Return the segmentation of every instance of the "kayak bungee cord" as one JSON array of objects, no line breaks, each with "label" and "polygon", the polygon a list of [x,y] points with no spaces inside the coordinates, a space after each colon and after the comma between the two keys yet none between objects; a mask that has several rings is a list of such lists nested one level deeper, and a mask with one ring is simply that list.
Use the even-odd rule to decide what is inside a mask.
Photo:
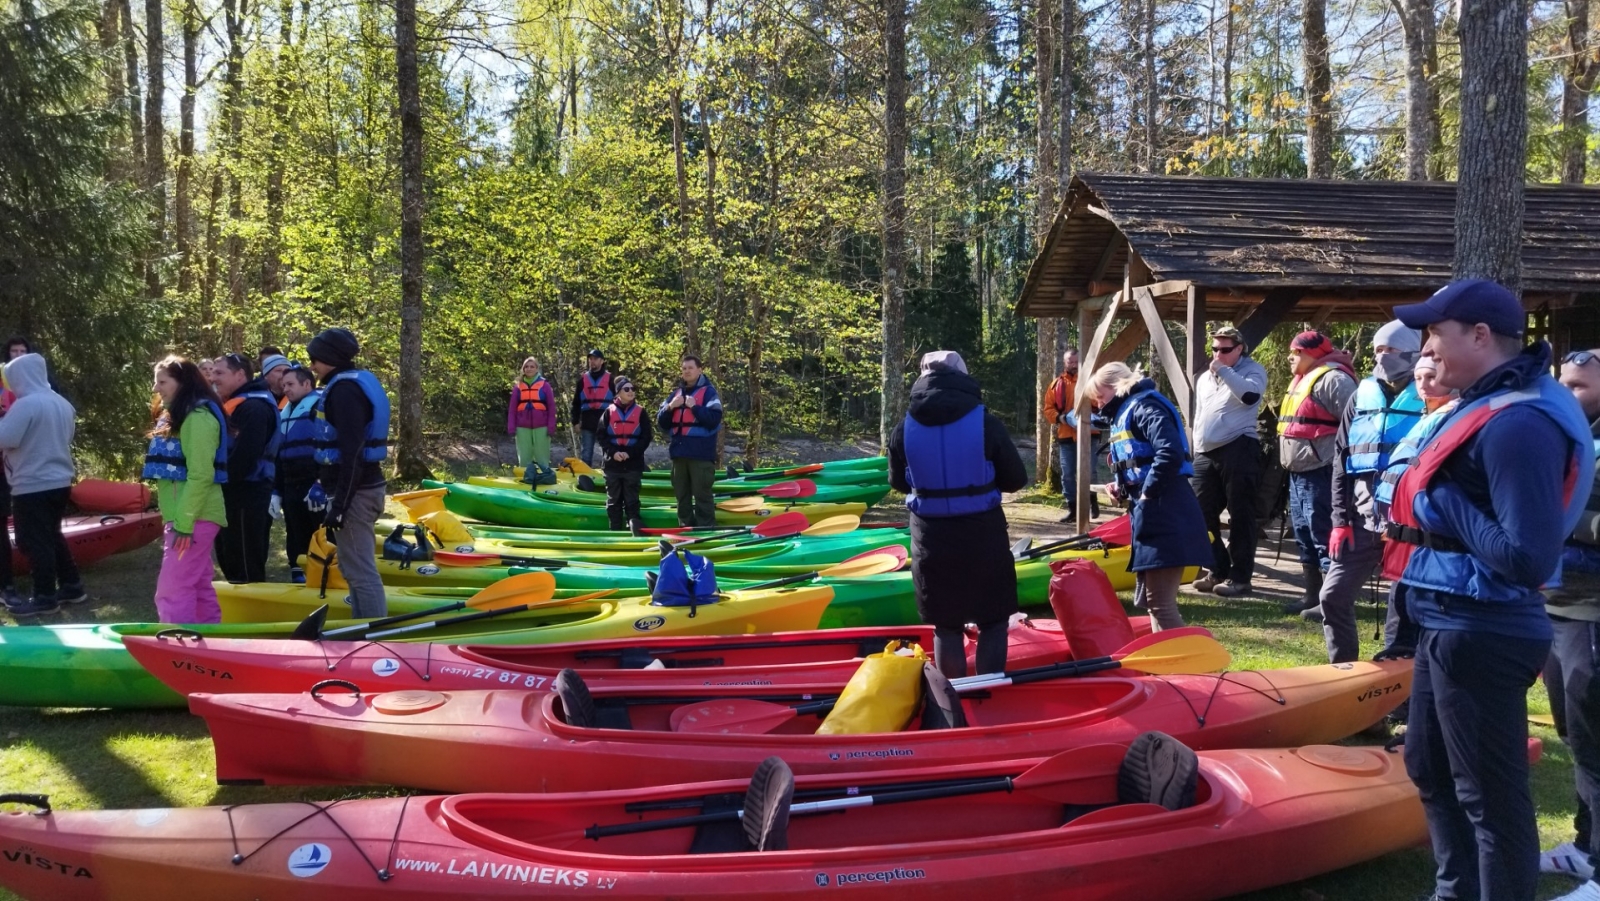
[{"label": "kayak bungee cord", "polygon": [[[1223,684],[1232,684],[1254,692],[1275,702],[1280,706],[1287,705],[1287,699],[1262,671],[1252,670],[1235,674],[1226,672],[1213,676],[1214,682],[1203,711],[1196,710],[1194,704],[1185,693],[1162,674],[1150,674],[1172,687],[1174,691],[1185,703],[1195,717],[1197,725],[1203,728],[1210,710]],[[1228,678],[1231,675],[1244,675],[1252,674],[1260,676],[1273,694],[1259,688]]]},{"label": "kayak bungee cord", "polygon": [[417,643],[424,647],[424,670],[419,672],[407,655],[391,649],[389,645],[381,641],[368,641],[357,644],[335,661],[329,658],[324,641],[318,638],[315,642],[323,657],[327,672],[334,672],[340,664],[359,652],[371,647],[375,647],[386,652],[390,655],[387,659],[397,660],[424,682],[431,681],[431,655],[435,642],[423,642]]},{"label": "kayak bungee cord", "polygon": [[238,808],[252,806],[243,804],[229,805],[223,808],[230,828],[230,840],[234,850],[231,861],[234,866],[240,866],[269,845],[299,826],[322,814],[346,839],[382,883],[393,877],[386,863],[393,860],[400,832],[412,794],[404,795],[400,813],[396,820],[396,824],[385,866],[381,868],[374,863],[360,844],[332,814],[331,810],[349,798],[331,802],[325,807],[310,801],[300,801],[314,810],[268,837],[247,854],[240,853],[236,826],[233,819],[233,811]]}]

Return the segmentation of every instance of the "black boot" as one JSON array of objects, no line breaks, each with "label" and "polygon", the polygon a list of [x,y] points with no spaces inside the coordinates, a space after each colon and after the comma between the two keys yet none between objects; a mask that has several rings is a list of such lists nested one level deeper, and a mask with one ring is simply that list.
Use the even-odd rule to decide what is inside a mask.
[{"label": "black boot", "polygon": [[1283,605],[1282,610],[1285,615],[1297,615],[1305,611],[1319,606],[1320,602],[1319,598],[1324,575],[1319,566],[1314,564],[1302,564],[1303,574],[1306,586],[1304,595],[1300,598]]}]

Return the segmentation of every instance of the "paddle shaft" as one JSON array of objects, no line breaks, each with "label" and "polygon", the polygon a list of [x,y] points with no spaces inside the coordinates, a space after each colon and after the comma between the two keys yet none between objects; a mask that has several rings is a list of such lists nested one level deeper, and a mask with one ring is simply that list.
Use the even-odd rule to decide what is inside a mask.
[{"label": "paddle shaft", "polygon": [[460,601],[430,609],[387,617],[360,624],[338,628],[321,633],[320,639],[334,639],[349,635],[357,635],[373,629],[464,608],[468,605],[466,601]]},{"label": "paddle shaft", "polygon": [[465,623],[528,610],[532,606],[526,603],[503,608],[477,612],[449,618],[368,634],[366,638],[373,640],[424,631],[441,626]]},{"label": "paddle shaft", "polygon": [[[893,641],[917,641],[918,636],[887,636],[881,639],[874,637],[867,639],[842,637],[811,639],[788,642],[780,641],[771,641],[716,645],[703,645],[666,649],[659,653],[692,653],[752,649],[829,646],[836,645],[860,645],[865,641],[871,641],[877,644]],[[574,657],[579,660],[622,657],[626,653],[623,649],[612,650],[580,651]],[[649,653],[648,649],[633,649],[628,650],[644,650]]]},{"label": "paddle shaft", "polygon": [[[889,783],[874,786],[796,790],[793,797],[797,800],[832,797],[838,795],[854,796],[867,792],[881,793],[949,786],[958,787],[994,782],[993,777]],[[624,806],[625,812],[634,813],[666,810],[702,808],[708,802],[704,796],[651,802],[631,802]]]}]

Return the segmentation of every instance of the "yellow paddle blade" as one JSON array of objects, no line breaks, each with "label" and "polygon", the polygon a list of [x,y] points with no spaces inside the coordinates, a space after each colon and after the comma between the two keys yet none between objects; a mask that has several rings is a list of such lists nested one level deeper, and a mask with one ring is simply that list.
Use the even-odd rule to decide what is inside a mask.
[{"label": "yellow paddle blade", "polygon": [[1226,669],[1231,662],[1231,654],[1214,638],[1203,635],[1182,635],[1155,643],[1120,658],[1122,668],[1150,674],[1189,674],[1215,672]]},{"label": "yellow paddle blade", "polygon": [[870,576],[894,572],[901,567],[902,561],[897,555],[885,553],[883,554],[871,554],[833,565],[818,571],[817,576],[844,578]]},{"label": "yellow paddle blade", "polygon": [[604,598],[617,594],[619,590],[615,588],[611,588],[566,598],[553,598],[542,601],[527,604],[529,609],[540,609],[577,604]]},{"label": "yellow paddle blade", "polygon": [[578,458],[571,456],[563,458],[563,465],[570,470],[576,475],[593,475],[598,472],[584,461]]},{"label": "yellow paddle blade", "polygon": [[763,509],[768,508],[771,503],[769,499],[758,496],[736,498],[718,503],[717,508],[724,511],[734,513],[755,513]]},{"label": "yellow paddle blade", "polygon": [[848,533],[858,528],[860,524],[860,517],[852,514],[843,514],[825,518],[803,530],[800,534],[806,536],[829,535]]},{"label": "yellow paddle blade", "polygon": [[557,581],[552,573],[541,571],[514,575],[498,581],[479,591],[468,600],[468,606],[477,607],[492,605],[505,598],[515,598],[515,603],[538,603],[552,599]]}]

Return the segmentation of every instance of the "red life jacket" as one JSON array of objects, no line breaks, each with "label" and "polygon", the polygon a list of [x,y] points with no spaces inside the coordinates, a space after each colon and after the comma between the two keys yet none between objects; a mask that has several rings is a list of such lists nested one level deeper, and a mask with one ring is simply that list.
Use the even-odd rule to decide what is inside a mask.
[{"label": "red life jacket", "polygon": [[580,377],[581,399],[580,409],[584,411],[604,410],[614,398],[611,374],[605,370],[601,372],[598,380],[594,380],[592,372],[587,371]]},{"label": "red life jacket", "polygon": [[639,440],[638,434],[642,420],[641,407],[635,402],[625,412],[612,403],[606,410],[607,430],[613,444],[620,448],[626,449],[635,446]]},{"label": "red life jacket", "polygon": [[519,393],[518,410],[534,410],[540,412],[544,412],[548,409],[541,396],[541,388],[546,383],[541,375],[531,384],[519,379],[516,383],[516,387]]},{"label": "red life jacket", "polygon": [[[673,435],[685,435],[697,426],[697,421],[691,408],[686,404],[672,411],[671,420],[672,424],[671,431]],[[692,393],[684,392],[681,388],[677,389],[678,393],[692,397],[697,407],[703,404],[707,390],[703,385]]]}]

